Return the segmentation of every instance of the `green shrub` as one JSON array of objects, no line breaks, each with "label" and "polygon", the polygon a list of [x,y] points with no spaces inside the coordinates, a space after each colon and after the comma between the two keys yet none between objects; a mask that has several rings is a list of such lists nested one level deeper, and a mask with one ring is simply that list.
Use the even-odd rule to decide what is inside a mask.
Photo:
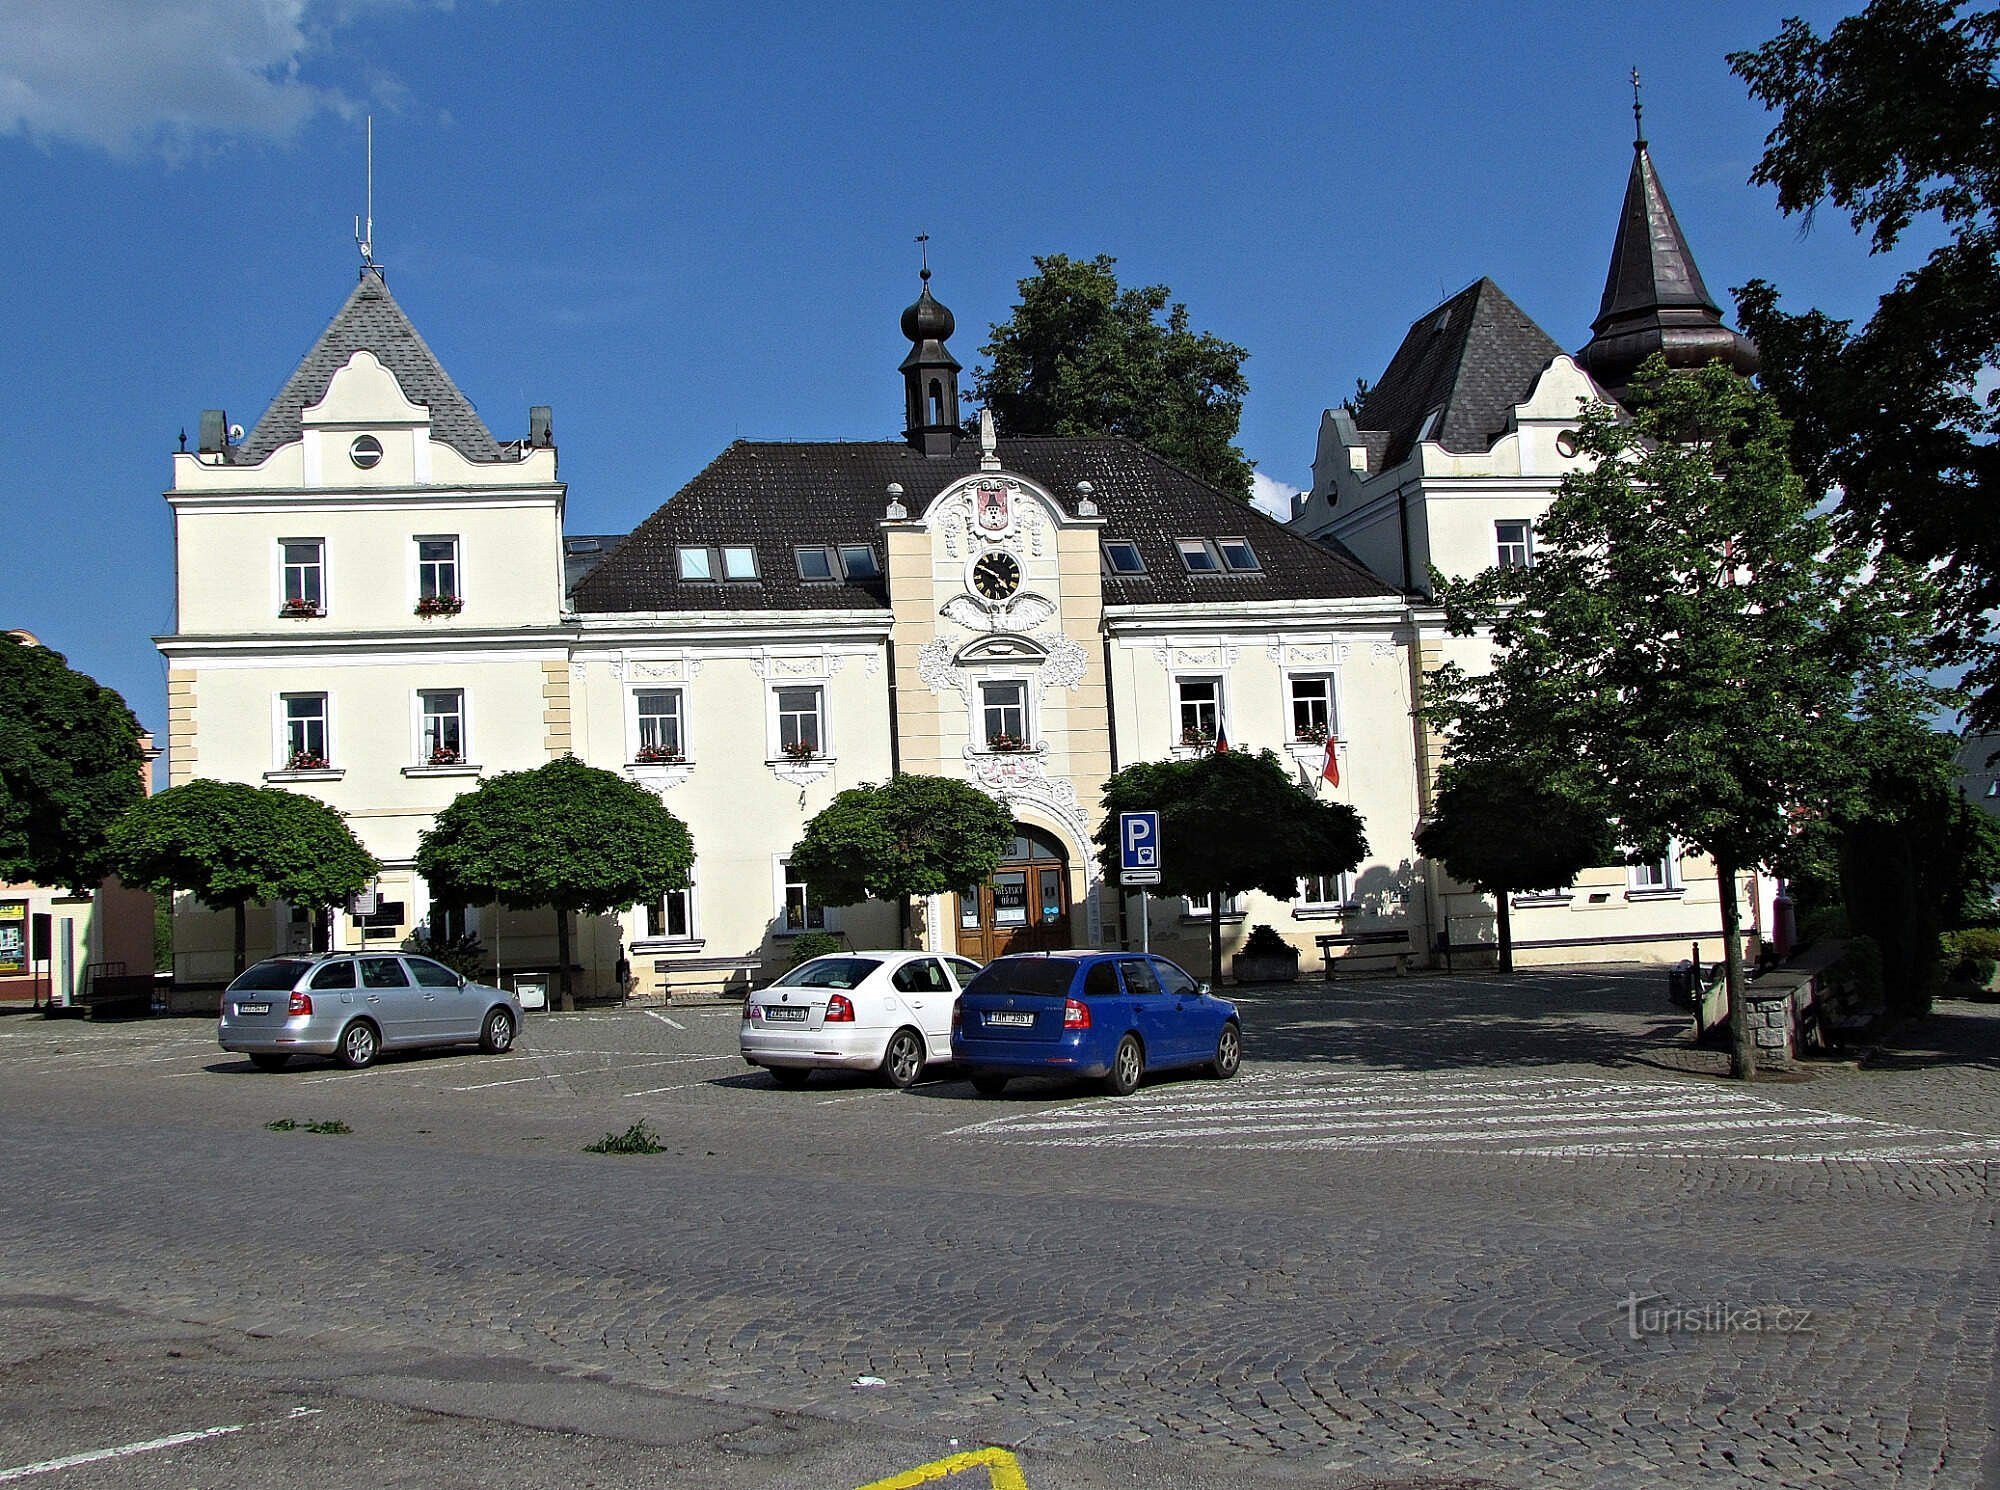
[{"label": "green shrub", "polygon": [[1809,946],[1823,939],[1843,939],[1851,933],[1844,906],[1837,903],[1815,907],[1801,915],[1797,924],[1797,944],[1801,947]]},{"label": "green shrub", "polygon": [[1968,928],[1944,934],[1940,940],[1941,954],[1951,982],[1983,988],[1990,984],[2000,967],[2000,930],[1985,928]]},{"label": "green shrub", "polygon": [[604,1154],[655,1154],[664,1151],[658,1136],[642,1118],[633,1124],[622,1134],[608,1133],[600,1140],[585,1147],[585,1152]]},{"label": "green shrub", "polygon": [[1256,924],[1240,949],[1241,954],[1248,956],[1275,956],[1296,955],[1296,950],[1279,935],[1269,924]]},{"label": "green shrub", "polygon": [[791,965],[795,967],[813,958],[838,953],[846,949],[841,936],[822,931],[805,933],[794,938],[790,948]]},{"label": "green shrub", "polygon": [[1840,960],[1830,971],[1849,997],[1861,1005],[1880,1005],[1884,997],[1884,962],[1879,944],[1871,937],[1857,936],[1850,939]]}]

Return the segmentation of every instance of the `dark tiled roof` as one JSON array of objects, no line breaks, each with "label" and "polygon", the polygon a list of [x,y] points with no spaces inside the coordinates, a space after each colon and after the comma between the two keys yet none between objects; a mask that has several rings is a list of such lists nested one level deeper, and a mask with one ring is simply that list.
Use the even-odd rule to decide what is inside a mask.
[{"label": "dark tiled roof", "polygon": [[[1362,401],[1354,419],[1370,448],[1371,472],[1391,468],[1408,458],[1429,415],[1440,408],[1444,413],[1430,436],[1448,450],[1460,453],[1485,452],[1505,430],[1510,410],[1527,396],[1542,372],[1563,349],[1510,300],[1490,278],[1482,278],[1414,323],[1382,376]],[[1379,431],[1384,438],[1378,465],[1376,443],[1368,437]]]},{"label": "dark tiled roof", "polygon": [[577,586],[623,543],[625,535],[568,535],[564,543],[564,564],[565,594],[573,592]]},{"label": "dark tiled roof", "polygon": [[301,411],[321,402],[334,375],[357,350],[368,350],[396,377],[406,398],[430,408],[433,438],[450,445],[470,460],[491,462],[503,459],[503,452],[466,397],[462,394],[391,295],[379,270],[364,269],[355,289],[244,441],[229,453],[233,464],[257,464],[282,445],[301,439]]},{"label": "dark tiled roof", "polygon": [[[945,485],[979,470],[978,443],[967,440],[950,456],[924,457],[900,441],[853,443],[738,442],[728,447],[576,587],[572,602],[579,613],[691,610],[845,609],[888,606],[882,582],[806,582],[797,576],[796,546],[871,543],[883,563],[880,531],[890,482],[899,483],[914,518]],[[1079,481],[1089,480],[1109,537],[1138,544],[1146,573],[1103,580],[1107,604],[1378,597],[1395,594],[1351,557],[1311,541],[1120,436],[1004,438],[997,449],[1003,468],[1039,483],[1073,514]],[[677,547],[751,544],[757,549],[759,581],[686,583],[678,578]],[[1180,537],[1247,536],[1263,567],[1258,572],[1195,576],[1186,571],[1173,540]]]}]

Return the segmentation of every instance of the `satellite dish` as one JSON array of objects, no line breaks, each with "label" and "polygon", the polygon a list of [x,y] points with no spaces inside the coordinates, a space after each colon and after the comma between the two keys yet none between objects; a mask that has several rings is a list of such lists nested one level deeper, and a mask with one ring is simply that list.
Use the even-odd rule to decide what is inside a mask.
[{"label": "satellite dish", "polygon": [[239,424],[232,424],[228,430],[228,439],[231,444],[241,443],[245,437],[245,431],[243,426]]}]

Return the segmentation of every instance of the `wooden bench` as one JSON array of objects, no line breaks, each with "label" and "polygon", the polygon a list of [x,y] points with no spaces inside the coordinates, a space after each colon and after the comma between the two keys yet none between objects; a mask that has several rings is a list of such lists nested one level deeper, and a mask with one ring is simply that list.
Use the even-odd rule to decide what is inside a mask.
[{"label": "wooden bench", "polygon": [[[725,999],[740,975],[746,989],[765,965],[759,956],[729,957],[660,958],[653,962],[654,971],[663,976],[665,997],[670,1004],[677,993],[691,993],[712,988],[714,998]],[[695,975],[677,981],[676,975]]]},{"label": "wooden bench", "polygon": [[1387,928],[1352,932],[1318,934],[1315,939],[1324,967],[1324,981],[1332,981],[1336,960],[1332,952],[1337,948],[1382,948],[1384,955],[1394,955],[1397,975],[1407,974],[1410,957],[1415,951],[1407,928]]}]

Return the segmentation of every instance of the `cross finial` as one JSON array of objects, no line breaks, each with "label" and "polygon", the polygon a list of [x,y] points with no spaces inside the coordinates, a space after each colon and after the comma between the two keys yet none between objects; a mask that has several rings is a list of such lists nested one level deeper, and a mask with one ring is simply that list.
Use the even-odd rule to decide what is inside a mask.
[{"label": "cross finial", "polygon": [[1635,119],[1635,134],[1634,143],[1635,149],[1644,147],[1647,143],[1643,133],[1641,86],[1641,74],[1635,65],[1631,71],[1631,79],[1634,95],[1633,111]]},{"label": "cross finial", "polygon": [[931,272],[928,266],[927,246],[930,236],[927,232],[920,232],[916,237],[915,241],[920,247],[920,252],[922,256],[921,278],[926,284],[931,277]]}]

